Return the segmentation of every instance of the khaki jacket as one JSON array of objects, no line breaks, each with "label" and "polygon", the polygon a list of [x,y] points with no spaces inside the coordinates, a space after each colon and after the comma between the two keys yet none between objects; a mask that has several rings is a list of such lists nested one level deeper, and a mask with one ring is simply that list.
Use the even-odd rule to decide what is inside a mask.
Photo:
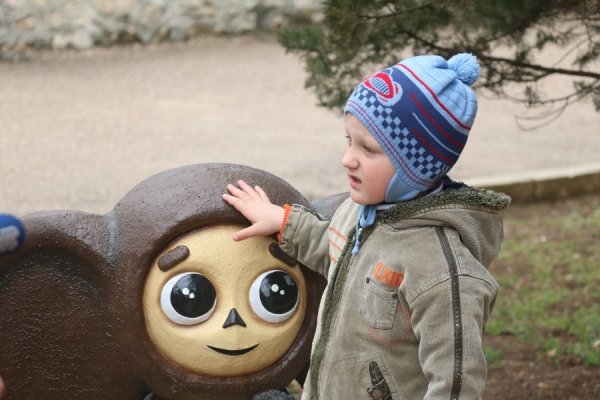
[{"label": "khaki jacket", "polygon": [[338,209],[330,222],[319,219],[318,215],[300,206],[293,206],[281,234],[283,250],[327,278],[328,284],[320,304],[319,317],[311,359],[311,364],[302,399],[341,400],[381,399],[481,399],[486,379],[486,363],[482,347],[483,331],[496,296],[497,284],[487,268],[498,253],[503,235],[502,213],[510,201],[508,196],[480,189],[463,188],[447,190],[414,200],[397,204],[379,215],[374,225],[362,230],[360,250],[356,255],[352,254],[359,205],[348,199]]}]

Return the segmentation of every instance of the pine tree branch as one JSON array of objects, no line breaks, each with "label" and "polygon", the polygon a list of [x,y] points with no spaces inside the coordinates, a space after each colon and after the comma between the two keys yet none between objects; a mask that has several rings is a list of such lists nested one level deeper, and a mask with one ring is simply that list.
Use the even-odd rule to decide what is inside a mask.
[{"label": "pine tree branch", "polygon": [[[473,54],[482,60],[506,64],[516,67],[537,71],[543,73],[541,77],[545,77],[549,75],[556,74],[568,75],[596,79],[600,79],[600,73],[589,71],[585,71],[552,67],[548,67],[541,65],[528,63],[502,57],[498,57],[475,51],[474,49]],[[447,54],[454,54],[460,51],[459,50],[438,45],[430,41],[424,39],[409,31],[402,32],[415,40],[424,44],[429,48],[436,49]]]},{"label": "pine tree branch", "polygon": [[511,59],[500,57],[495,57],[487,54],[475,53],[478,58],[482,60],[507,64],[515,67],[528,69],[536,71],[542,72],[544,77],[554,74],[558,74],[576,76],[596,79],[600,79],[600,73],[593,72],[560,68],[550,67],[522,62]]},{"label": "pine tree branch", "polygon": [[373,15],[367,14],[359,15],[358,18],[368,20],[377,20],[393,18],[402,17],[409,13],[411,14],[420,11],[431,8],[437,2],[434,1],[427,3],[408,9],[397,11],[391,9],[388,4],[388,8],[389,12],[385,14]]}]

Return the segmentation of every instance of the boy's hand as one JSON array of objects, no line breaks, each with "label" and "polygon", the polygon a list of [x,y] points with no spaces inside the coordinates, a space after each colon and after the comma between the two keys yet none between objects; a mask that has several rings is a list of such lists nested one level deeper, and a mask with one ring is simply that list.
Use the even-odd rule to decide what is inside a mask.
[{"label": "boy's hand", "polygon": [[223,194],[223,199],[235,208],[247,218],[252,224],[252,225],[235,233],[233,238],[236,242],[257,235],[265,236],[279,232],[284,216],[285,211],[282,207],[272,204],[267,195],[259,186],[252,187],[242,180],[240,180],[237,187],[231,184],[227,185],[228,194]]}]

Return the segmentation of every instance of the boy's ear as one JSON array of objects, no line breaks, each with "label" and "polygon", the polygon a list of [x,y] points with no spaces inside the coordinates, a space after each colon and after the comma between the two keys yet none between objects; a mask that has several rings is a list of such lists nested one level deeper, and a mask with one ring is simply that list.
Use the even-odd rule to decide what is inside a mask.
[{"label": "boy's ear", "polygon": [[331,219],[336,210],[341,204],[344,201],[349,197],[349,192],[345,192],[312,201],[311,204],[312,208],[320,214],[324,219],[329,220]]}]

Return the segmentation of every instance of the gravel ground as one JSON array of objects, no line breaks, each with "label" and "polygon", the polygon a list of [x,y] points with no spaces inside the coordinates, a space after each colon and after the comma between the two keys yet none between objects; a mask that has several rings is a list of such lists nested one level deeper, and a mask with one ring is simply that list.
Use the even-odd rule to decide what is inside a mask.
[{"label": "gravel ground", "polygon": [[[339,114],[316,106],[316,97],[304,88],[304,73],[301,61],[295,55],[287,55],[272,37],[206,37],[183,43],[93,49],[88,51],[39,52],[26,62],[0,64],[0,211],[21,215],[40,210],[71,209],[100,213],[107,213],[125,193],[145,178],[168,169],[193,163],[226,162],[245,164],[270,171],[286,180],[311,199],[346,191],[345,177],[339,162],[344,145],[343,120]],[[563,168],[600,161],[600,113],[594,112],[592,105],[583,103],[572,106],[558,119],[540,129],[529,131],[520,130],[514,115],[528,115],[524,109],[514,104],[480,96],[480,111],[466,148],[451,176],[467,181],[526,171]],[[554,93],[568,87],[564,81],[555,81],[548,91]]]}]

